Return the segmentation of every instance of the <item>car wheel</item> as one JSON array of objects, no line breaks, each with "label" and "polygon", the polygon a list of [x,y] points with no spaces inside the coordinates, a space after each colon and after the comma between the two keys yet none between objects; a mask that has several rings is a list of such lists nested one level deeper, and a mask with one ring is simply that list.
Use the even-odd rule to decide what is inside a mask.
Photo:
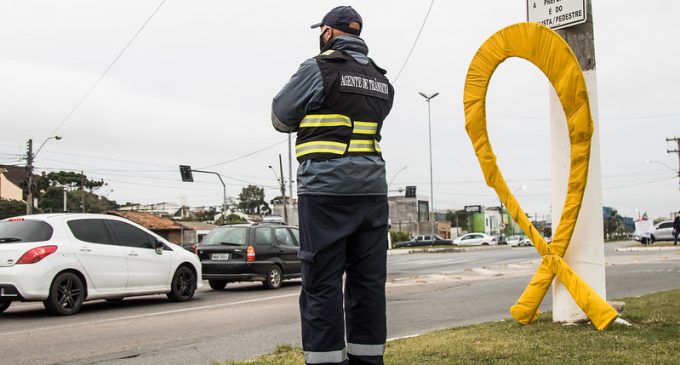
[{"label": "car wheel", "polygon": [[650,243],[653,244],[657,241],[656,240],[654,236],[652,235],[650,238]]},{"label": "car wheel", "polygon": [[180,266],[174,274],[171,284],[171,290],[167,295],[170,300],[174,302],[184,302],[190,300],[194,295],[196,288],[196,280],[194,272],[188,266]]},{"label": "car wheel", "polygon": [[267,275],[267,279],[263,283],[266,288],[271,289],[277,289],[281,287],[282,281],[282,271],[278,265],[274,265],[270,267]]},{"label": "car wheel", "polygon": [[489,243],[488,242],[484,242],[483,244],[482,242],[482,246],[489,246]]},{"label": "car wheel", "polygon": [[70,272],[65,272],[58,275],[54,280],[50,288],[49,296],[43,303],[49,313],[55,315],[71,315],[76,313],[81,309],[84,299],[85,292],[83,283],[79,276]]},{"label": "car wheel", "polygon": [[0,313],[2,313],[9,308],[12,302],[10,301],[0,301]]},{"label": "car wheel", "polygon": [[227,281],[225,280],[209,280],[209,286],[214,290],[222,290],[226,287],[227,283]]}]

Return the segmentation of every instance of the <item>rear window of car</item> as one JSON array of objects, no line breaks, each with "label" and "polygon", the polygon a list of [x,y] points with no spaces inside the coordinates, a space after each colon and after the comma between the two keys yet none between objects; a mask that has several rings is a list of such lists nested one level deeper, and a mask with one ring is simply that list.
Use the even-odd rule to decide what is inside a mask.
[{"label": "rear window of car", "polygon": [[270,245],[274,242],[273,238],[272,229],[269,227],[263,227],[259,228],[255,228],[255,243],[258,244]]},{"label": "rear window of car", "polygon": [[0,244],[6,243],[25,242],[41,242],[50,240],[53,233],[53,228],[46,222],[34,220],[23,220],[19,221],[4,221],[0,222]]},{"label": "rear window of car", "polygon": [[80,219],[78,220],[70,220],[67,224],[73,234],[78,240],[87,242],[103,244],[114,244],[105,225],[103,220],[99,219]]},{"label": "rear window of car", "polygon": [[227,227],[223,228],[218,228],[214,229],[201,241],[201,245],[233,245],[242,246],[247,244],[247,237],[248,227]]}]

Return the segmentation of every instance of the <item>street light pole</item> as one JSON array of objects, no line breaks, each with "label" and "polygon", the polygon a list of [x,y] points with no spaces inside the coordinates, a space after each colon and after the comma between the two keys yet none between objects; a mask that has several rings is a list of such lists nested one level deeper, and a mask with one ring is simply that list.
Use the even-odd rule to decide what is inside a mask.
[{"label": "street light pole", "polygon": [[396,171],[393,176],[390,180],[388,184],[388,191],[389,193],[389,189],[392,183],[400,172],[406,169],[409,166],[403,166],[403,167]]},{"label": "street light pole", "polygon": [[[649,164],[653,164],[652,163],[661,165],[669,169],[675,173],[679,179],[679,183],[680,185],[680,166],[677,170],[666,164],[662,162],[654,160],[646,160],[645,162]],[[680,162],[680,155],[679,157],[679,164]],[[672,152],[676,152],[674,151],[669,151]],[[679,185],[679,190],[680,190],[680,186]]]},{"label": "street light pole", "polygon": [[432,225],[432,234],[435,234],[434,209],[433,179],[432,154],[431,120],[431,116],[430,101],[440,93],[436,92],[435,93],[428,96],[428,95],[422,92],[419,92],[420,95],[425,98],[428,106],[428,126],[429,148],[429,155],[430,189],[430,193],[431,197],[430,202],[430,217]]},{"label": "street light pole", "polygon": [[284,221],[288,224],[288,218],[286,202],[286,198],[285,191],[286,193],[285,182],[283,172],[282,161],[281,156],[279,153],[280,173],[281,179],[279,176],[271,165],[267,166],[273,171],[277,181],[280,185],[280,189],[282,202],[283,214]]}]

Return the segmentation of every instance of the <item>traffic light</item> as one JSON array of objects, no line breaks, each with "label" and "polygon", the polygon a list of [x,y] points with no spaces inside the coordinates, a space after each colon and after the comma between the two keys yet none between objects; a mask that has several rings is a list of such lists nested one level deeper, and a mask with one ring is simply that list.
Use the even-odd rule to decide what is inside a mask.
[{"label": "traffic light", "polygon": [[179,167],[182,181],[185,182],[194,182],[191,167],[187,165],[180,165]]},{"label": "traffic light", "polygon": [[406,186],[405,195],[406,198],[415,198],[416,196],[416,186]]}]

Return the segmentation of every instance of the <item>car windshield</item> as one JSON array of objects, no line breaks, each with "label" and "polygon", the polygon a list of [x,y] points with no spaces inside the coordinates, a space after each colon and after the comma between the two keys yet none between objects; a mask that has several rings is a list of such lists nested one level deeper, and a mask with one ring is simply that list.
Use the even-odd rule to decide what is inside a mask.
[{"label": "car windshield", "polygon": [[45,222],[33,220],[20,220],[16,221],[0,221],[0,244],[6,243],[25,242],[38,242],[47,241],[52,237],[53,231],[52,227]]},{"label": "car windshield", "polygon": [[213,230],[205,237],[201,243],[201,245],[232,245],[241,246],[247,244],[247,237],[248,227],[221,227]]}]

